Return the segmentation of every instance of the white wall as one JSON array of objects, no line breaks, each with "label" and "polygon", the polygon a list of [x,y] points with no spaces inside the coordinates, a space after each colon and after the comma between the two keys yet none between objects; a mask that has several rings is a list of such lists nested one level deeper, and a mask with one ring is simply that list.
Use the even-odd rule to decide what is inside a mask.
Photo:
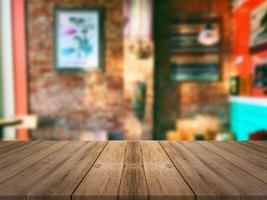
[{"label": "white wall", "polygon": [[[2,68],[2,77],[3,91],[4,113],[4,117],[7,118],[11,117],[15,115],[14,90],[13,68],[12,45],[12,30],[11,7],[11,0],[0,0],[0,16],[1,33],[0,39],[1,55],[0,63]],[[7,128],[5,131],[5,139],[15,139],[15,132],[13,129]]]}]

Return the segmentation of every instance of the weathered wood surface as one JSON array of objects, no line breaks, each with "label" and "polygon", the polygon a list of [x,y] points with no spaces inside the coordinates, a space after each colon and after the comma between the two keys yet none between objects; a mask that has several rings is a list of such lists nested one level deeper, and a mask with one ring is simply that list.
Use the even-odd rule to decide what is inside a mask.
[{"label": "weathered wood surface", "polygon": [[230,142],[157,142],[148,141],[136,142],[68,142],[37,141],[33,142],[0,142],[0,200],[17,200],[21,199],[34,200],[72,200],[96,200],[100,199],[109,200],[117,199],[122,200],[166,200],[211,200],[235,200],[239,199],[256,200],[267,200],[267,142],[248,142],[244,143]]}]

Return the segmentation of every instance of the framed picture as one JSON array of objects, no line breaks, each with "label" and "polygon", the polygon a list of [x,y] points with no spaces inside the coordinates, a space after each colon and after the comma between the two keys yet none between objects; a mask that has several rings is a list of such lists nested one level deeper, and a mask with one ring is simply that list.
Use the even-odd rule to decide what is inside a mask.
[{"label": "framed picture", "polygon": [[261,88],[267,87],[267,64],[262,64],[264,65],[260,65],[256,66],[254,76],[254,87]]},{"label": "framed picture", "polygon": [[254,10],[252,11],[251,16],[251,33],[250,46],[250,50],[252,53],[260,51],[265,49],[266,51],[267,49],[267,2],[266,2],[264,3],[263,3],[258,7]]},{"label": "framed picture", "polygon": [[54,41],[55,46],[54,55],[54,61],[55,67],[57,71],[87,71],[104,70],[104,59],[103,55],[104,51],[103,36],[103,9],[99,8],[70,8],[66,9],[56,8],[55,11],[55,19],[54,28],[55,32]]},{"label": "framed picture", "polygon": [[234,76],[230,78],[230,94],[234,96],[239,95],[240,77],[238,76]]}]

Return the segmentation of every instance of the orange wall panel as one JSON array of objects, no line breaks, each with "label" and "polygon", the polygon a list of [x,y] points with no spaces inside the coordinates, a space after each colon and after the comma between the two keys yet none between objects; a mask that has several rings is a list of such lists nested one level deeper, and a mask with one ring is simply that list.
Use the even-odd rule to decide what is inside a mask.
[{"label": "orange wall panel", "polygon": [[[26,61],[27,63],[26,54],[26,36],[25,32],[26,30],[25,25],[26,27],[25,16],[25,0],[12,0],[12,17],[13,25],[12,23],[13,29],[13,46],[14,44],[13,51],[14,65],[15,97],[16,115],[25,115],[28,113],[27,98],[28,98],[27,93],[27,66]],[[26,130],[19,130],[17,135],[17,139],[22,140],[28,140],[28,134]]]},{"label": "orange wall panel", "polygon": [[[242,64],[236,65],[239,76],[245,76],[254,74],[255,67],[258,63],[262,62],[263,59],[267,58],[267,49],[264,51],[256,53],[250,53],[249,43],[250,39],[250,17],[252,10],[261,5],[266,0],[248,0],[235,10],[233,15],[234,21],[234,50],[233,48],[234,59],[240,56],[242,56],[244,60],[243,60]],[[264,94],[264,89],[260,88],[254,88],[252,85],[251,96],[256,97],[267,97]]]}]

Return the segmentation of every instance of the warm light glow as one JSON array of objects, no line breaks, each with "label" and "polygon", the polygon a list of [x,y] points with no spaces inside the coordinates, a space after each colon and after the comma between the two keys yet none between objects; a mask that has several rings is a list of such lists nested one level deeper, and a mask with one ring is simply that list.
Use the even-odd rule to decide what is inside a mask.
[{"label": "warm light glow", "polygon": [[205,28],[199,35],[198,40],[200,43],[206,46],[209,46],[214,45],[218,43],[220,39],[220,36],[218,30],[210,28]]}]

